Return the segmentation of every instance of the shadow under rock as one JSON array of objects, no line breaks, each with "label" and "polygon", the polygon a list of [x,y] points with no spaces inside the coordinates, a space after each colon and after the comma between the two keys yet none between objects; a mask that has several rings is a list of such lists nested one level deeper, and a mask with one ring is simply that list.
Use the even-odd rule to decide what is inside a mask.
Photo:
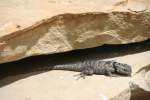
[{"label": "shadow under rock", "polygon": [[[127,44],[121,45],[105,45],[98,47],[86,49],[70,51],[70,52],[54,54],[37,56],[31,57],[26,58],[18,61],[7,63],[0,64],[0,87],[4,86],[20,79],[21,79],[34,75],[39,74],[44,72],[40,71],[42,72],[33,72],[31,71],[37,68],[40,68],[49,66],[51,68],[56,65],[65,64],[76,63],[80,62],[84,60],[88,60],[92,59],[96,60],[100,60],[108,58],[117,57],[125,55],[133,54],[142,52],[146,51],[150,51],[150,40],[147,40],[147,41],[136,43]],[[20,74],[24,74],[25,75],[20,75]]]}]

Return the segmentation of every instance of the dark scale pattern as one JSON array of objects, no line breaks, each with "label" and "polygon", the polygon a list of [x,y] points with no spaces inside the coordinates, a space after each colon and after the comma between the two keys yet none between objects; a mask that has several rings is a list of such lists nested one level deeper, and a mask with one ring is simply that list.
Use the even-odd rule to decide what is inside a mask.
[{"label": "dark scale pattern", "polygon": [[113,76],[115,74],[127,76],[130,76],[132,71],[131,66],[126,64],[121,63],[114,61],[109,61],[93,60],[87,60],[89,61],[85,61],[80,63],[73,64],[61,65],[57,65],[52,68],[52,70],[65,70],[74,71],[81,72],[82,77],[83,76],[88,75],[98,74],[99,75],[104,75]]}]

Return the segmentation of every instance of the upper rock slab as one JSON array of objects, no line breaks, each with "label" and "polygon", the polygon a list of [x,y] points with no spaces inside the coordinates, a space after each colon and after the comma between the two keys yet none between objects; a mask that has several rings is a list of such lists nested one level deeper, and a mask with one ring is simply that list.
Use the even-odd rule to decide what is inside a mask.
[{"label": "upper rock slab", "polygon": [[105,44],[121,44],[137,42],[146,40],[150,38],[150,0],[128,0],[124,1],[116,0],[96,0],[92,1],[82,0],[43,0],[45,1],[37,0],[2,0],[0,3],[0,63],[13,61],[24,58],[29,56],[45,54],[49,54],[68,51],[72,50],[79,49],[94,47],[99,46]]},{"label": "upper rock slab", "polygon": [[15,27],[19,26],[17,25],[22,26],[18,28],[21,29],[22,29],[32,25],[36,23],[34,22],[41,21],[39,20],[50,18],[57,15],[67,13],[72,13],[76,14],[77,13],[96,12],[110,12],[114,11],[123,12],[129,12],[130,10],[137,11],[142,11],[146,9],[147,13],[148,12],[150,11],[150,1],[148,0],[93,0],[95,1],[91,0],[42,0],[44,1],[38,0],[0,0],[0,36],[6,35],[11,32],[18,30],[19,29]]}]

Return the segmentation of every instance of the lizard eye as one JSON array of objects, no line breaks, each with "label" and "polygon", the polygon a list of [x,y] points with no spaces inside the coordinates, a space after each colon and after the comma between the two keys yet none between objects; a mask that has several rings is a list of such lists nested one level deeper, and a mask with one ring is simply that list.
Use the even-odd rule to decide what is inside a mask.
[{"label": "lizard eye", "polygon": [[116,62],[112,63],[114,64],[114,67],[119,67],[120,65],[120,64]]}]

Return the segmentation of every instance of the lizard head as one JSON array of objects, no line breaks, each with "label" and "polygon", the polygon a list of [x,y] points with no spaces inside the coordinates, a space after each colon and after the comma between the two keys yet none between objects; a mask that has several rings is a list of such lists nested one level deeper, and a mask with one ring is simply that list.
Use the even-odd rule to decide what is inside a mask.
[{"label": "lizard head", "polygon": [[116,62],[113,63],[115,64],[113,64],[116,72],[119,74],[129,76],[131,76],[132,70],[130,65]]}]

